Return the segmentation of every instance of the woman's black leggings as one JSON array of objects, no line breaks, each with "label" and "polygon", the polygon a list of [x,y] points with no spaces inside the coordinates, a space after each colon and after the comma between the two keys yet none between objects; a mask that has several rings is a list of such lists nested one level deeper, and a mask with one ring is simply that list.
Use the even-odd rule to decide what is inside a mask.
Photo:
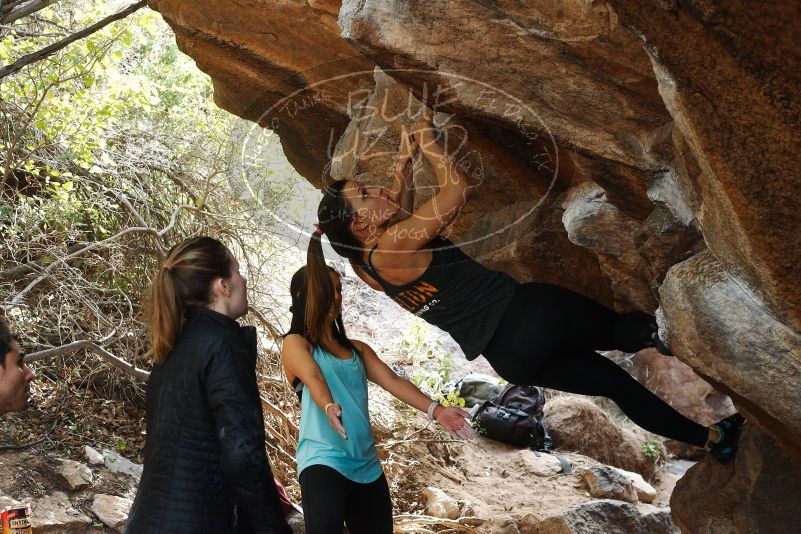
[{"label": "woman's black leggings", "polygon": [[343,534],[343,524],[347,525],[349,534],[393,534],[392,505],[388,486],[384,473],[374,482],[364,484],[355,482],[347,478],[334,469],[324,465],[314,465],[304,468],[299,477],[306,534]]},{"label": "woman's black leggings", "polygon": [[483,354],[499,375],[513,384],[536,385],[578,394],[607,397],[614,401],[633,422],[655,434],[699,446],[706,445],[708,429],[686,418],[649,390],[616,364],[594,351],[618,349],[627,352],[635,352],[649,346],[656,327],[653,317],[643,313],[619,314],[579,294],[555,285],[539,283],[527,283],[520,286],[505,313],[495,334]]}]

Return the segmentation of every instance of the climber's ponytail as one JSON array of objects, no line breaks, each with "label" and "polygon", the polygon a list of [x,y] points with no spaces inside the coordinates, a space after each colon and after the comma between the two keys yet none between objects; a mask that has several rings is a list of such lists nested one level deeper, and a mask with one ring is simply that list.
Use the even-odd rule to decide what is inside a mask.
[{"label": "climber's ponytail", "polygon": [[318,208],[318,223],[323,232],[327,237],[334,251],[341,256],[356,262],[359,266],[362,262],[363,245],[360,241],[352,232],[350,226],[355,213],[347,199],[342,194],[342,189],[347,185],[347,180],[337,180],[328,185],[325,190]]},{"label": "climber's ponytail", "polygon": [[316,344],[321,340],[324,330],[328,313],[334,302],[334,288],[329,274],[331,270],[325,262],[322,246],[322,236],[316,231],[310,239],[307,255],[306,274],[306,298],[304,316],[305,335],[311,343]]}]

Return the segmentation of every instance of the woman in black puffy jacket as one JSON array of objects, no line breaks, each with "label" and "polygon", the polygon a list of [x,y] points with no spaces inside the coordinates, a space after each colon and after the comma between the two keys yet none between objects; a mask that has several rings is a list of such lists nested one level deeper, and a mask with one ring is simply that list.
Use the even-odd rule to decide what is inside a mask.
[{"label": "woman in black puffy jacket", "polygon": [[125,532],[132,534],[181,533],[290,533],[265,451],[265,437],[260,399],[256,379],[256,333],[254,327],[242,327],[235,321],[247,312],[246,281],[239,272],[238,262],[223,244],[209,237],[197,237],[185,241],[172,248],[151,286],[148,310],[152,346],[148,354],[154,360],[154,368],[149,380],[146,399],[146,441],[143,473]]}]

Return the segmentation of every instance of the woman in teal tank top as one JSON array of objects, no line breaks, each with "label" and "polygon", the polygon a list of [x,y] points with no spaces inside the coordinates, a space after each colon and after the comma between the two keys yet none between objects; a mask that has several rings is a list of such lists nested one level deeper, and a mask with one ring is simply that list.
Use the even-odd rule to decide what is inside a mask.
[{"label": "woman in teal tank top", "polygon": [[307,534],[343,534],[343,523],[351,534],[392,534],[392,508],[388,485],[378,458],[369,421],[367,379],[375,383],[403,402],[424,412],[457,437],[470,438],[474,433],[468,422],[470,415],[456,407],[443,407],[425,395],[413,384],[394,373],[366,343],[347,338],[341,316],[341,286],[338,274],[330,268],[326,284],[307,276],[305,266],[293,275],[290,289],[292,297],[292,324],[282,346],[282,360],[288,380],[295,386],[301,399],[301,422],[297,453],[298,469]]}]

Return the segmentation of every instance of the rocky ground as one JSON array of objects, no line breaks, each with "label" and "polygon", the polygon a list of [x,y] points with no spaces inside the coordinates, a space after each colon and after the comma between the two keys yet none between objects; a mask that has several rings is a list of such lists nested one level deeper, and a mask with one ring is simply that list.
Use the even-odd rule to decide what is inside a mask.
[{"label": "rocky ground", "polygon": [[[641,476],[609,466],[587,455],[564,451],[559,453],[572,464],[573,474],[562,474],[559,462],[554,456],[527,450],[518,450],[481,437],[469,442],[455,442],[441,435],[413,430],[415,426],[425,427],[425,419],[415,418],[408,427],[401,427],[406,434],[388,433],[380,428],[388,417],[403,416],[402,412],[377,415],[377,433],[383,434],[379,447],[395,496],[398,532],[411,532],[422,525],[439,521],[444,527],[448,519],[459,521],[466,532],[496,533],[557,532],[583,532],[573,525],[588,513],[593,525],[606,531],[657,533],[674,531],[667,506],[675,482],[692,463],[672,459],[646,482]],[[9,450],[0,454],[0,507],[22,502],[31,504],[34,533],[121,532],[141,474],[141,467],[110,450],[98,451],[85,446],[82,456],[72,459],[58,451],[35,446],[25,450]],[[392,403],[377,392],[377,408]],[[566,395],[560,403],[587,401]],[[639,469],[647,473],[654,468],[643,463]]]},{"label": "rocky ground", "polygon": [[[660,439],[632,426],[611,402],[548,391],[545,420],[562,456],[570,462],[574,472],[565,475],[556,456],[516,449],[479,436],[470,442],[453,441],[422,416],[399,404],[381,389],[371,385],[371,412],[379,450],[390,483],[395,507],[397,532],[433,532],[526,533],[640,532],[649,533],[675,532],[668,506],[673,487],[693,462],[669,458]],[[49,380],[42,376],[35,390],[33,406],[24,414],[6,417],[4,434],[17,448],[0,450],[0,506],[25,501],[33,506],[34,533],[59,532],[121,531],[141,472],[141,454],[144,441],[142,407],[138,396],[125,400],[103,399],[103,392],[92,388],[91,381]],[[346,277],[344,310],[350,336],[367,341],[400,373],[457,379],[469,372],[493,373],[483,358],[467,363],[451,340],[426,325],[414,322],[394,304]],[[660,394],[676,389],[665,381],[673,372],[643,372],[652,381],[658,374]],[[625,366],[642,359],[652,366],[666,364],[647,355],[635,357],[613,355]],[[278,471],[293,498],[300,496],[291,473]],[[296,418],[296,407],[275,402]]]},{"label": "rocky ground", "polygon": [[141,471],[141,465],[135,464],[111,451],[100,452],[92,449],[90,455],[78,460],[72,460],[37,447],[26,451],[4,451],[0,457],[0,508],[23,503],[31,505],[33,533],[48,533],[119,532],[123,529]]}]

